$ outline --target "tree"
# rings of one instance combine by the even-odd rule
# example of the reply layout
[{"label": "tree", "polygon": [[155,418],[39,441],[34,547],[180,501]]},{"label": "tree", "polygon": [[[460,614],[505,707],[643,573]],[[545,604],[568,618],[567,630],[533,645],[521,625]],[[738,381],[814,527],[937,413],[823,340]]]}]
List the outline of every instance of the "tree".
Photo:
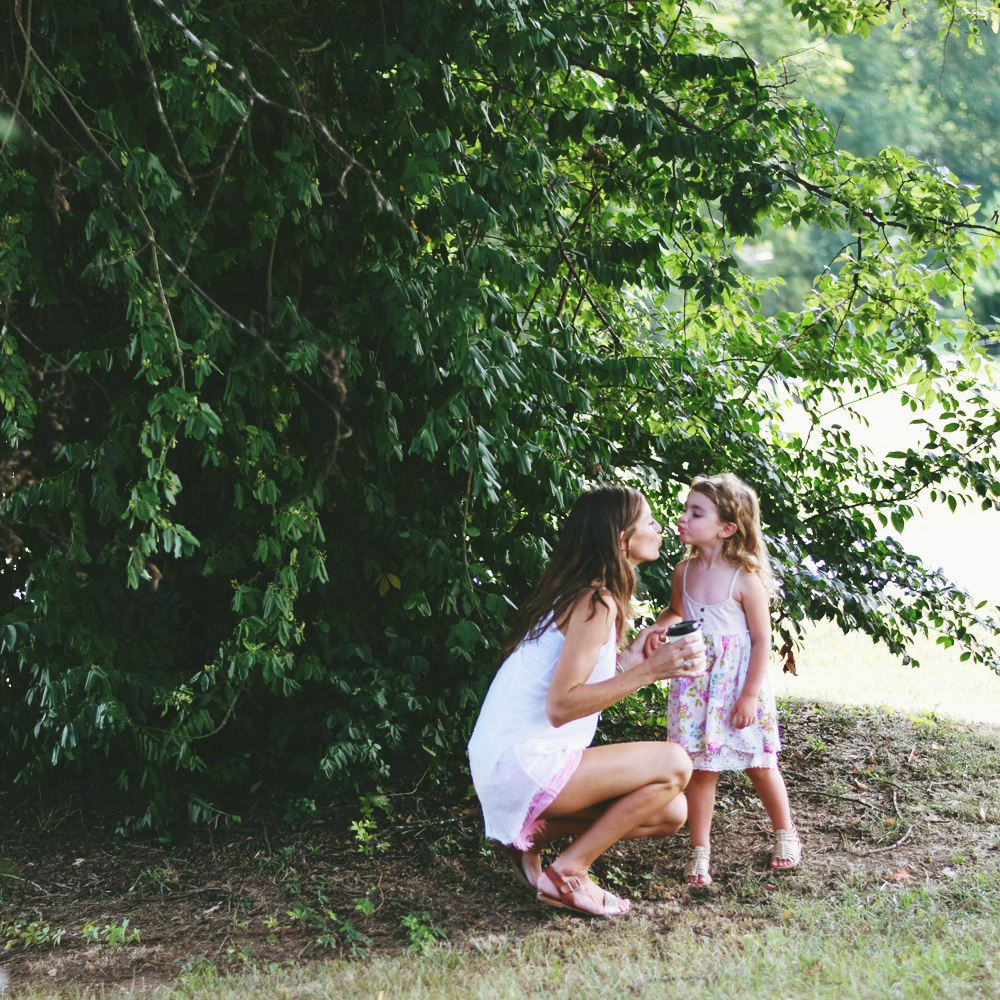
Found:
[{"label": "tree", "polygon": [[[908,14],[863,38],[857,34],[839,36],[810,30],[806,24],[790,25],[785,13],[771,4],[750,1],[720,5],[729,27],[757,64],[772,66],[785,87],[787,101],[800,96],[817,104],[836,129],[838,145],[857,156],[876,156],[887,144],[903,148],[911,155],[954,172],[963,183],[977,185],[982,204],[996,207],[1000,183],[997,150],[1000,109],[997,80],[1000,75],[1000,38],[991,30],[948,31],[949,19],[935,17],[933,3],[907,4]],[[825,269],[849,234],[811,229],[775,230],[764,223],[761,243],[753,240],[743,263],[753,276],[780,275],[783,284],[764,300],[781,308],[795,310],[816,275]],[[973,305],[978,321],[995,325],[999,310],[994,267],[977,274]]]},{"label": "tree", "polygon": [[[1000,419],[974,376],[981,359],[974,322],[942,317],[934,300],[965,295],[997,232],[976,218],[975,191],[894,148],[865,159],[837,151],[833,128],[813,105],[786,101],[782,90],[694,3],[515,0],[417,0],[371,4],[84,1],[15,4],[4,54],[3,293],[3,602],[5,777],[29,780],[55,767],[94,771],[142,791],[140,825],[165,824],[185,803],[193,819],[231,808],[248,786],[368,788],[400,760],[421,768],[468,733],[509,613],[539,572],[555,524],[582,485],[609,477],[640,485],[666,515],[693,473],[730,467],[757,485],[786,592],[780,625],[787,646],[807,615],[863,629],[902,653],[912,635],[936,630],[997,669],[997,655],[975,628],[998,629],[963,593],[880,534],[880,524],[904,524],[922,491],[949,503],[999,504],[997,462],[989,446]],[[765,222],[851,233],[797,312],[762,313],[762,286],[741,272],[734,254]],[[821,410],[902,382],[915,414],[936,403],[950,412],[947,425],[929,425],[927,447],[875,463]],[[888,15],[880,2],[792,4],[791,15],[840,33],[880,30]],[[813,430],[789,435],[779,413],[794,398]],[[984,8],[944,5],[964,32]],[[664,571],[647,576],[653,600],[665,596]]]}]

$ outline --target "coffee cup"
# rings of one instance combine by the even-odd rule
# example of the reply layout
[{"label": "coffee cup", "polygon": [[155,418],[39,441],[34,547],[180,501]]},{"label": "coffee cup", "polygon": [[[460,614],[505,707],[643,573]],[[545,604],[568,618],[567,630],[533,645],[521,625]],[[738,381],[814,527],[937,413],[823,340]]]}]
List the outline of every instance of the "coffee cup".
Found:
[{"label": "coffee cup", "polygon": [[666,630],[667,641],[672,642],[689,635],[701,635],[701,630],[700,623],[694,620],[686,620],[668,626]]},{"label": "coffee cup", "polygon": [[[668,642],[676,642],[688,636],[695,636],[699,637],[702,635],[700,623],[694,620],[686,620],[668,626],[666,630],[666,637]],[[659,681],[658,683],[662,688],[670,682],[666,681]]]}]

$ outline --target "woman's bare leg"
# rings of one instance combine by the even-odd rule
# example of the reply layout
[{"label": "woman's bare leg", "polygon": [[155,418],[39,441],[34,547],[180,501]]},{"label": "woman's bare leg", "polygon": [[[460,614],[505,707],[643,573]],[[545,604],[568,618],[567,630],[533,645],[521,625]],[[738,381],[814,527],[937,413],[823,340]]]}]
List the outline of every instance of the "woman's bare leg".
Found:
[{"label": "woman's bare leg", "polygon": [[[569,837],[577,837],[592,825],[611,803],[606,801],[591,807],[573,816],[568,816],[545,820],[533,836],[534,846],[538,849],[550,842]],[[679,831],[685,824],[687,817],[687,800],[682,794],[677,796],[657,815],[650,818],[646,823],[631,830],[619,839],[640,839],[657,836],[669,836]]]},{"label": "woman's bare leg", "polygon": [[[543,821],[533,834],[534,851],[522,855],[521,864],[531,883],[536,885],[542,869],[539,851],[546,844],[568,837],[577,837],[589,828],[610,803],[605,802],[594,806],[572,817],[562,817]],[[687,818],[687,800],[682,794],[677,796],[657,815],[652,817],[644,824],[629,831],[620,839],[640,839],[673,835],[683,827]]]},{"label": "woman's bare leg", "polygon": [[[546,839],[554,839],[561,821],[573,826],[586,821],[595,806],[603,806],[566,849],[554,860],[553,866],[565,877],[577,876],[585,880],[592,862],[618,840],[639,834],[644,828],[674,830],[684,807],[669,808],[685,787],[691,775],[691,761],[681,747],[671,743],[632,743],[588,748],[566,787],[542,815],[553,835],[546,830]],[[602,912],[603,894],[587,880],[579,894],[588,900],[577,899],[578,904]],[[558,896],[555,884],[543,873],[539,880],[539,889],[548,895]]]}]

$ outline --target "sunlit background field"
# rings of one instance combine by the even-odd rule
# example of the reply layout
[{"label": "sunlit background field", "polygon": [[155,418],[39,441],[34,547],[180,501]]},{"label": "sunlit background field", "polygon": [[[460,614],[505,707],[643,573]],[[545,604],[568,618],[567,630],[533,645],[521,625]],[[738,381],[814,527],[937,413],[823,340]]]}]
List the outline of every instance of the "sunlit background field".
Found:
[{"label": "sunlit background field", "polygon": [[846,636],[832,623],[821,623],[808,629],[805,645],[798,656],[798,676],[782,674],[780,666],[772,664],[772,683],[778,698],[791,697],[857,705],[871,705],[905,711],[913,714],[932,713],[959,719],[1000,724],[1000,677],[981,664],[961,661],[957,649],[946,649],[930,640],[923,640],[913,649],[920,667],[904,665],[881,645],[858,633]]},{"label": "sunlit background field", "polygon": [[[1000,677],[982,665],[960,661],[960,650],[944,648],[932,639],[918,642],[913,650],[920,667],[910,667],[862,634],[843,635],[832,623],[820,623],[808,629],[805,646],[798,655],[798,676],[782,675],[776,663],[772,668],[772,679],[777,695],[854,704],[871,704],[915,713],[931,712],[956,718],[1000,724]],[[1000,511],[985,511],[973,504],[960,506],[954,514],[945,505],[926,502],[898,537],[908,550],[919,556],[929,567],[939,569],[976,599],[992,602],[994,615],[1000,615]],[[839,418],[850,427],[856,441],[863,442],[878,455],[920,444],[919,430],[909,423],[915,416],[896,399],[882,396],[866,400],[859,407],[869,422],[868,427]]]}]

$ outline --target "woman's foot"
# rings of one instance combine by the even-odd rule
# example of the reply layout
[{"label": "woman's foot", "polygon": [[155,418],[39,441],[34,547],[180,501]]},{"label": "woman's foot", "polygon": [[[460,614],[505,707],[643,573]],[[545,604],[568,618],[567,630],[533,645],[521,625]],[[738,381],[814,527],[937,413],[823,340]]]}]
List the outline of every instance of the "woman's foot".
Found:
[{"label": "woman's foot", "polygon": [[710,853],[710,848],[705,846],[693,845],[686,865],[684,869],[684,874],[689,884],[696,886],[706,886],[712,884],[712,879],[709,871]]},{"label": "woman's foot", "polygon": [[543,871],[539,877],[537,898],[547,904],[569,909],[583,915],[605,917],[621,916],[629,911],[632,903],[602,889],[590,879],[586,871],[578,873],[560,872],[553,865]]},{"label": "woman's foot", "polygon": [[775,829],[774,834],[774,844],[772,852],[770,865],[773,870],[781,870],[795,868],[801,863],[802,853],[802,847],[796,828],[793,826],[787,829]]},{"label": "woman's foot", "polygon": [[515,877],[521,884],[532,890],[537,890],[539,877],[541,873],[540,853],[532,851],[522,851],[512,845],[501,845],[502,850],[513,866]]}]

